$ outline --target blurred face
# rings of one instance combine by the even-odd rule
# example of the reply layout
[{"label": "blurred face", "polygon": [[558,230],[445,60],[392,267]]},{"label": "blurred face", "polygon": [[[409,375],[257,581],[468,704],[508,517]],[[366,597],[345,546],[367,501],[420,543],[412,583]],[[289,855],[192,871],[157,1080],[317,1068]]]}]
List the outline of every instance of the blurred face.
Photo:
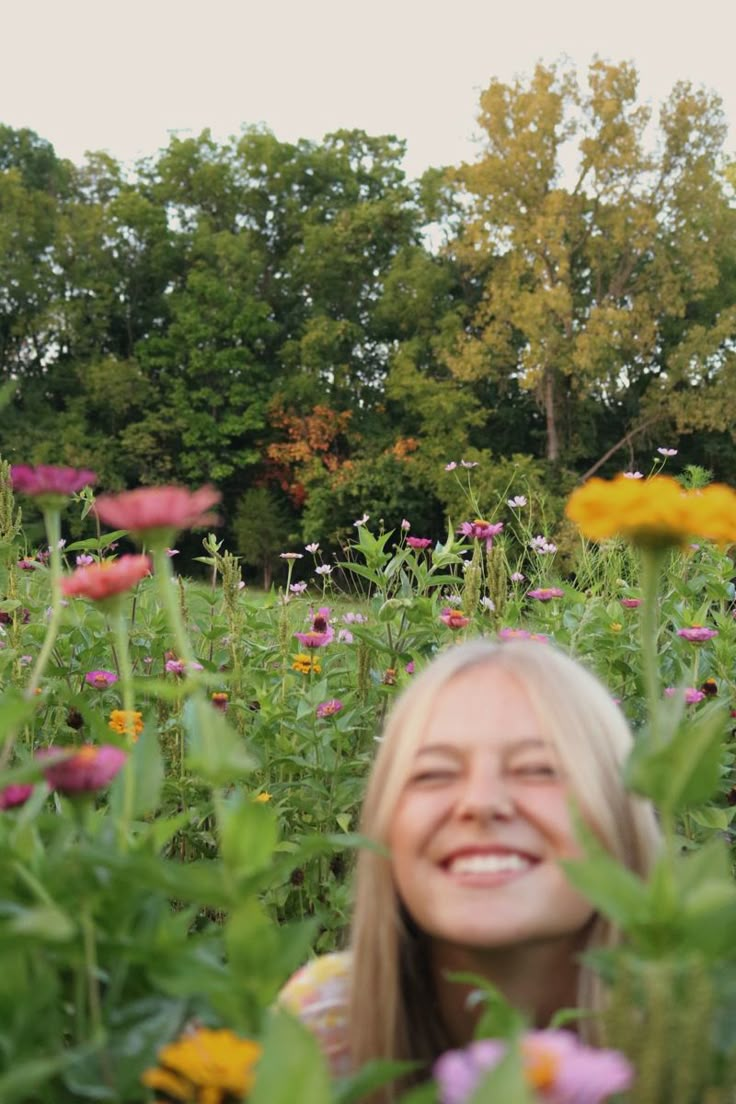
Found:
[{"label": "blurred face", "polygon": [[578,935],[592,916],[592,906],[571,887],[557,861],[580,856],[568,808],[570,793],[556,753],[516,679],[487,664],[459,674],[439,694],[394,814],[390,832],[393,872],[398,893],[413,919],[436,943],[481,950],[540,943]]}]

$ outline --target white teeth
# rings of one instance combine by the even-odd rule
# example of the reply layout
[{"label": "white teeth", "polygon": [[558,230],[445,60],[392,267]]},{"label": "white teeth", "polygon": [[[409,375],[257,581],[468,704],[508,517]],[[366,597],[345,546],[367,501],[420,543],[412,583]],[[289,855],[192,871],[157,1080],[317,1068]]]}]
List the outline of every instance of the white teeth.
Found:
[{"label": "white teeth", "polygon": [[524,870],[531,865],[529,860],[516,853],[498,854],[500,853],[486,854],[477,853],[459,856],[451,861],[449,867],[450,873],[465,874],[474,874],[512,872]]}]

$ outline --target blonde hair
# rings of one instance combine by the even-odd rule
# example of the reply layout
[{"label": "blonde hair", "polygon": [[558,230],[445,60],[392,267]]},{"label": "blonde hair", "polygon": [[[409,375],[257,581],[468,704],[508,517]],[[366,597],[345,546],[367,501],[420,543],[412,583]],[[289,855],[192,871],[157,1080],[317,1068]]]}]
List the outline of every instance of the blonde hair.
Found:
[{"label": "blonde hair", "polygon": [[[389,716],[369,780],[363,808],[361,832],[379,845],[379,849],[362,849],[357,862],[356,898],[351,938],[353,960],[349,1020],[351,1055],[356,1068],[373,1058],[431,1061],[449,1044],[434,1006],[425,946],[397,896],[387,846],[393,814],[438,696],[453,679],[466,670],[491,666],[512,676],[524,691],[547,736],[554,745],[583,818],[613,856],[642,877],[648,874],[659,845],[659,834],[652,806],[625,791],[620,770],[633,742],[629,727],[607,690],[588,670],[550,645],[519,640],[496,644],[481,640],[453,647],[434,660],[399,698]],[[590,967],[581,966],[578,999],[579,1006],[597,1012],[603,1007],[603,992]],[[613,945],[618,933],[609,921],[598,915],[592,923],[587,947]]]}]

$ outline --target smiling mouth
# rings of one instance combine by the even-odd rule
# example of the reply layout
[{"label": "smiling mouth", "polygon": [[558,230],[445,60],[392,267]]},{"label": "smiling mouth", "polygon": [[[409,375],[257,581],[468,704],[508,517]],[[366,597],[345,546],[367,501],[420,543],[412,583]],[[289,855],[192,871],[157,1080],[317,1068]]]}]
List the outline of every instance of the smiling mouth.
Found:
[{"label": "smiling mouth", "polygon": [[459,854],[451,857],[443,866],[448,873],[456,875],[509,875],[523,872],[531,868],[538,861],[528,856],[518,852],[490,853],[480,853],[476,852]]}]

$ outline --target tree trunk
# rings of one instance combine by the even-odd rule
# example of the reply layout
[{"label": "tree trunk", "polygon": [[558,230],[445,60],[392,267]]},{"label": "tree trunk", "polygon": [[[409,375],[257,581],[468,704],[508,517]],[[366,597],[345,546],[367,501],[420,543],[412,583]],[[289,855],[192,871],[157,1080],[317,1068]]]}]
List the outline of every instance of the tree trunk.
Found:
[{"label": "tree trunk", "polygon": [[543,402],[546,419],[546,451],[547,459],[554,462],[558,461],[560,449],[555,406],[555,388],[554,369],[548,367],[544,368],[543,384]]}]

